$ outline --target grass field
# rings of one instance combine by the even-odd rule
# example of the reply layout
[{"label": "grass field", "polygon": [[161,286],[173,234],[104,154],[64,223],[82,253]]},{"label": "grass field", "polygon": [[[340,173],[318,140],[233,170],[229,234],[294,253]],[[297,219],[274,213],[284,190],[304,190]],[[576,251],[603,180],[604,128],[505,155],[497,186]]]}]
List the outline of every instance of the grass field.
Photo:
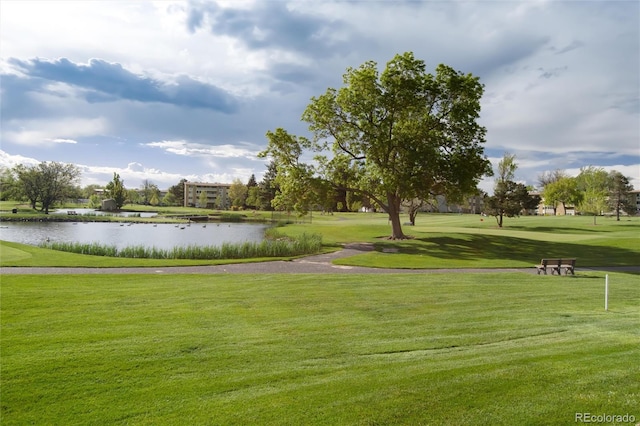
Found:
[{"label": "grass field", "polygon": [[[497,228],[493,219],[476,215],[428,214],[419,216],[416,227],[404,227],[405,232],[413,237],[409,240],[391,241],[384,238],[390,234],[390,227],[384,214],[351,214],[314,215],[311,223],[292,224],[278,228],[279,232],[292,236],[299,236],[304,233],[321,235],[326,249],[330,250],[350,242],[371,242],[377,247],[375,251],[340,260],[335,263],[357,266],[406,268],[471,268],[530,267],[544,257],[574,257],[578,259],[577,267],[596,266],[617,266],[640,265],[640,217],[626,218],[618,222],[610,218],[600,218],[594,227],[592,217],[567,216],[549,217],[525,217],[506,219],[504,229]],[[96,256],[86,256],[50,251],[0,241],[0,266],[85,266],[90,267],[199,265],[221,263],[214,260],[174,260],[118,259]]]},{"label": "grass field", "polygon": [[[0,276],[0,424],[5,425],[42,424],[214,425],[281,424],[357,425],[418,424],[445,425],[542,425],[575,424],[576,414],[633,416],[640,421],[640,274],[610,273],[609,311],[604,311],[604,273],[580,270],[575,277],[539,276],[521,273],[368,275],[19,275]],[[278,229],[285,234],[319,233],[328,251],[346,242],[372,242],[377,250],[340,261],[356,265],[407,267],[529,267],[543,256],[577,256],[579,266],[640,265],[640,218],[615,220],[578,217],[527,217],[507,220],[505,229],[497,229],[491,218],[453,215],[419,215],[417,226],[404,228],[413,240],[388,241],[389,227],[384,215],[339,214],[315,217],[311,223],[289,225]],[[4,242],[0,243],[0,266],[161,266],[221,263],[212,261],[126,259],[74,254]]]},{"label": "grass field", "polygon": [[207,424],[218,425],[275,424],[326,424],[543,425],[574,424],[575,413],[634,415],[640,422],[640,321],[638,275],[610,274],[609,312],[603,308],[604,274],[593,273],[567,278],[506,274],[317,276],[313,275],[117,276],[2,276],[2,424]]}]

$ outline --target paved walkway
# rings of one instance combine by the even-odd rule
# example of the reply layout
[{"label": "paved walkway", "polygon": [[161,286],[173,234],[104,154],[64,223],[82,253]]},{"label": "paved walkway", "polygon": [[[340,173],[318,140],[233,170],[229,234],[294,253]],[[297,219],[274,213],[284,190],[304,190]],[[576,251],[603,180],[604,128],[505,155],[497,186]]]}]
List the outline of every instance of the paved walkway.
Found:
[{"label": "paved walkway", "polygon": [[[306,257],[289,261],[274,261],[204,266],[167,267],[88,268],[66,267],[8,267],[0,268],[0,275],[27,274],[63,275],[80,274],[217,274],[232,273],[265,274],[291,273],[358,274],[368,273],[379,274],[399,273],[404,274],[455,273],[477,273],[516,272],[536,274],[536,270],[533,266],[529,268],[491,268],[409,269],[374,268],[354,266],[334,265],[332,261],[339,258],[354,256],[363,252],[372,250],[372,246],[365,244],[352,244],[339,251]],[[640,272],[640,265],[630,267],[592,268],[576,268],[576,272],[593,270],[630,271]]]}]

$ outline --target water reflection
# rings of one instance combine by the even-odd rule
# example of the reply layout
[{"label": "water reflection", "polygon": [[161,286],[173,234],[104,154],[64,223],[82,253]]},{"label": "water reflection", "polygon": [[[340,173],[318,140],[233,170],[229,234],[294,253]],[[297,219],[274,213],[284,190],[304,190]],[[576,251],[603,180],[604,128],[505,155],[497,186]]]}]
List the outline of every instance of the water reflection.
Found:
[{"label": "water reflection", "polygon": [[83,216],[115,216],[128,217],[132,216],[145,218],[158,216],[156,212],[129,212],[125,211],[115,212],[107,212],[93,209],[83,208],[78,209],[59,209],[55,211],[51,212],[51,214],[58,214],[67,215],[74,214]]},{"label": "water reflection", "polygon": [[226,243],[259,242],[263,240],[267,225],[259,224],[232,223],[182,224],[121,223],[117,222],[80,222],[76,223],[66,222],[3,222],[0,231],[0,239],[25,244],[38,245],[46,241],[90,243],[95,242],[120,248],[140,245],[169,249],[176,246],[198,245],[203,246],[219,246]]}]

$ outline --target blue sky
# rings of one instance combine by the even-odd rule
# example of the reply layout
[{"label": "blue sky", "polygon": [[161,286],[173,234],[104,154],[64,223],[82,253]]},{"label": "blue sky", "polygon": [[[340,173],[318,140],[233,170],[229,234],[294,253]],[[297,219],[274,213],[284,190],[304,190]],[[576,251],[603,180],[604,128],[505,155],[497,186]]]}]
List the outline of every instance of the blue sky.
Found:
[{"label": "blue sky", "polygon": [[[640,3],[636,1],[378,1],[126,1],[33,1],[3,0],[0,4],[0,167],[51,161],[76,163],[82,169],[82,184],[106,184],[116,171],[129,187],[138,187],[145,178],[165,189],[183,178],[195,181],[230,182],[236,177],[246,182],[252,173],[260,180],[267,164],[255,155],[266,146],[265,132],[281,127],[301,136],[309,134],[300,117],[311,97],[341,86],[344,70],[374,59],[382,68],[395,54],[411,51],[433,71],[440,62],[480,77],[485,86],[481,122],[488,129],[486,153],[495,165],[505,152],[515,153],[519,166],[516,179],[535,186],[540,173],[561,168],[575,176],[583,166],[592,165],[622,171],[640,189]],[[490,190],[492,179],[483,180],[481,187]]]}]

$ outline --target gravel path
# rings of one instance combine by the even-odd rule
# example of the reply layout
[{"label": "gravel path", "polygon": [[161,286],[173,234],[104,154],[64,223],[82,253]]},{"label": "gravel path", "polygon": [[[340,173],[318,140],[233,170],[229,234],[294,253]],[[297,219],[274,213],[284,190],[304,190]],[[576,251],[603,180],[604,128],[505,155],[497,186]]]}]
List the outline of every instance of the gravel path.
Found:
[{"label": "gravel path", "polygon": [[[260,274],[295,273],[354,274],[370,273],[381,274],[398,273],[407,274],[450,273],[482,273],[505,272],[518,272],[536,274],[536,270],[533,266],[529,268],[499,268],[473,269],[469,268],[443,269],[405,269],[377,268],[337,265],[331,264],[334,259],[353,256],[374,249],[370,244],[351,244],[339,251],[306,257],[289,261],[276,261],[204,266],[167,267],[98,268],[56,267],[8,267],[0,268],[0,275],[29,274],[61,275],[82,274],[212,274],[235,273]],[[635,267],[603,268],[576,268],[577,272],[587,270],[640,271],[640,265]]]}]

